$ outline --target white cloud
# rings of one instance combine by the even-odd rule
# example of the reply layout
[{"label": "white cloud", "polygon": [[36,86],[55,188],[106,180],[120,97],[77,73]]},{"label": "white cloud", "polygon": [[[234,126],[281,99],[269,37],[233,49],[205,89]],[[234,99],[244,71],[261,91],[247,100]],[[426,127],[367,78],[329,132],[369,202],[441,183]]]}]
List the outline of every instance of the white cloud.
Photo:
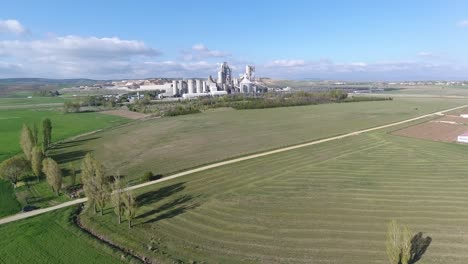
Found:
[{"label": "white cloud", "polygon": [[50,38],[42,40],[26,41],[12,40],[0,41],[0,56],[11,56],[23,58],[38,57],[38,58],[49,57],[72,58],[70,57],[83,58],[121,57],[138,56],[136,55],[147,56],[155,56],[161,53],[157,50],[149,47],[144,43],[140,41],[128,40],[122,40],[116,37],[110,38],[84,37],[74,36],[70,36]]},{"label": "white cloud", "polygon": [[459,21],[458,24],[459,27],[468,27],[468,20],[461,20],[463,21]]},{"label": "white cloud", "polygon": [[181,53],[182,54],[181,59],[185,60],[186,61],[192,61],[218,58],[223,58],[228,57],[231,55],[230,53],[218,50],[212,50],[207,47],[203,44],[194,44],[190,50],[182,50]]},{"label": "white cloud", "polygon": [[301,67],[306,65],[306,64],[304,60],[275,60],[266,64],[267,67]]},{"label": "white cloud", "polygon": [[19,21],[11,19],[7,19],[9,20],[0,20],[0,33],[12,33],[18,35],[26,34],[28,31]]}]

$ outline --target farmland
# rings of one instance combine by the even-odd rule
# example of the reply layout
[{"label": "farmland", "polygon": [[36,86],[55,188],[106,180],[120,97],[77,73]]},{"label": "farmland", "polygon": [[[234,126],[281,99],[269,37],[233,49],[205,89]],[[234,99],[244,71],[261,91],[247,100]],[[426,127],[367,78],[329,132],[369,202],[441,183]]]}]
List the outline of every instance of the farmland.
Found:
[{"label": "farmland", "polygon": [[213,169],[137,191],[137,200],[140,206],[134,228],[130,232],[125,224],[118,226],[111,210],[103,217],[87,214],[82,217],[84,222],[111,240],[152,258],[169,263],[173,261],[217,263],[290,263],[319,263],[387,263],[385,252],[385,233],[387,224],[392,218],[409,225],[414,232],[422,231],[433,237],[434,241],[420,263],[466,263],[468,249],[466,242],[468,212],[466,146],[395,136],[384,131],[380,131],[255,159]]},{"label": "farmland", "polygon": [[[122,253],[110,248],[86,234],[73,224],[71,218],[74,208],[71,208],[24,220],[16,223],[0,226],[0,232],[2,235],[0,241],[0,262],[3,263],[120,263]],[[125,257],[125,262],[131,261],[130,257]]]},{"label": "farmland", "polygon": [[2,123],[0,127],[0,133],[3,137],[0,137],[0,161],[5,159],[10,156],[20,152],[19,141],[19,134],[23,123],[30,125],[35,123],[40,127],[42,120],[47,117],[51,119],[53,124],[53,141],[59,140],[74,136],[91,131],[108,127],[120,124],[127,122],[127,119],[108,115],[104,115],[97,113],[72,113],[67,114],[63,113],[58,109],[36,109],[6,109],[0,110],[0,119]]},{"label": "farmland", "polygon": [[110,169],[112,174],[117,171],[133,180],[142,175],[144,171],[152,171],[157,174],[166,174],[184,169],[251,153],[326,137],[397,121],[451,107],[468,103],[467,99],[407,98],[399,98],[392,101],[321,105],[259,110],[245,110],[219,109],[194,115],[148,120],[101,132],[66,143],[51,154],[57,158],[75,153],[76,158],[83,157],[86,152],[90,151]]}]

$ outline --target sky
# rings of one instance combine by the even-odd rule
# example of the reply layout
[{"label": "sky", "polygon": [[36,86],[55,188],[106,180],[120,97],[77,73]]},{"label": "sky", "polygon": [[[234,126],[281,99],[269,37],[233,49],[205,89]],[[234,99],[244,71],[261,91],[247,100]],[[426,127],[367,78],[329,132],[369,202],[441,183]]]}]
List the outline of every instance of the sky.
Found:
[{"label": "sky", "polygon": [[208,0],[186,1],[162,1],[158,0],[118,1],[94,0],[28,1],[2,1],[0,12],[0,78],[26,77],[111,79],[165,77],[204,77],[216,74],[220,63],[227,61],[236,75],[241,73],[247,64],[256,65],[256,76],[283,79],[319,79],[364,81],[429,80],[468,80],[468,1],[399,0],[385,1],[356,0],[300,1],[296,0],[280,1],[216,1]]}]

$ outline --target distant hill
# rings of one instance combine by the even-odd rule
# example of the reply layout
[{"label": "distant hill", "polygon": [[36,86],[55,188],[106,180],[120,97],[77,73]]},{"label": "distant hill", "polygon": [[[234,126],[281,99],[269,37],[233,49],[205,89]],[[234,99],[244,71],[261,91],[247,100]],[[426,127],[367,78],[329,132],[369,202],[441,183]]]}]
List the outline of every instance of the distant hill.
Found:
[{"label": "distant hill", "polygon": [[33,93],[42,90],[58,90],[64,88],[75,86],[86,85],[91,85],[101,81],[96,80],[86,79],[57,79],[35,78],[8,78],[6,79],[0,79],[0,96],[13,96],[19,93],[25,93],[29,92]]}]

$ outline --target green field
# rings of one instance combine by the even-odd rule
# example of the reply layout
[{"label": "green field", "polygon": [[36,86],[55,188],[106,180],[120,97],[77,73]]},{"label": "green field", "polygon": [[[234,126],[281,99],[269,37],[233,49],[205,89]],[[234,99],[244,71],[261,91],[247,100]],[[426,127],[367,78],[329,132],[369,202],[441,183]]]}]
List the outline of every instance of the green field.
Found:
[{"label": "green field", "polygon": [[[87,224],[121,244],[152,258],[167,263],[178,260],[188,263],[192,260],[206,263],[387,263],[385,248],[385,233],[388,222],[393,219],[410,226],[414,232],[422,231],[431,236],[434,240],[420,264],[443,263],[466,263],[468,252],[466,237],[468,230],[468,181],[467,146],[399,137],[383,132],[375,132],[268,156],[213,169],[137,191],[140,206],[134,228],[130,232],[124,222],[120,227],[111,211],[103,217],[86,214],[84,218]],[[155,250],[148,250],[148,245],[152,245]]]},{"label": "green field", "polygon": [[164,174],[238,156],[331,136],[401,120],[468,103],[468,99],[406,98],[398,98],[393,101],[334,104],[255,110],[242,110],[222,109],[191,115],[149,120],[97,133],[63,145],[59,150],[52,153],[58,157],[74,155],[80,157],[90,150],[114,173],[118,171],[132,179],[139,177],[146,171],[150,170],[157,174]]},{"label": "green field", "polygon": [[53,141],[59,140],[74,136],[91,131],[117,125],[127,122],[127,119],[114,116],[105,115],[97,113],[72,113],[66,114],[56,109],[8,109],[0,110],[0,120],[2,124],[0,127],[0,161],[5,159],[20,152],[19,139],[21,128],[23,123],[30,125],[36,123],[41,133],[41,123],[43,119],[47,117],[52,120],[53,130]]},{"label": "green field", "polygon": [[0,107],[15,107],[25,105],[45,104],[58,103],[62,103],[66,100],[62,97],[36,97],[30,98],[22,97],[18,97],[16,98],[0,98]]},{"label": "green field", "polygon": [[74,225],[71,219],[71,216],[74,209],[67,209],[50,213],[11,224],[4,225],[0,226],[0,263],[98,263],[122,263],[132,261],[128,256],[121,260],[122,252],[113,249],[92,238]]},{"label": "green field", "polygon": [[13,214],[21,210],[21,207],[19,203],[16,199],[14,192],[13,187],[11,183],[4,180],[0,180],[0,217],[1,217]]}]

